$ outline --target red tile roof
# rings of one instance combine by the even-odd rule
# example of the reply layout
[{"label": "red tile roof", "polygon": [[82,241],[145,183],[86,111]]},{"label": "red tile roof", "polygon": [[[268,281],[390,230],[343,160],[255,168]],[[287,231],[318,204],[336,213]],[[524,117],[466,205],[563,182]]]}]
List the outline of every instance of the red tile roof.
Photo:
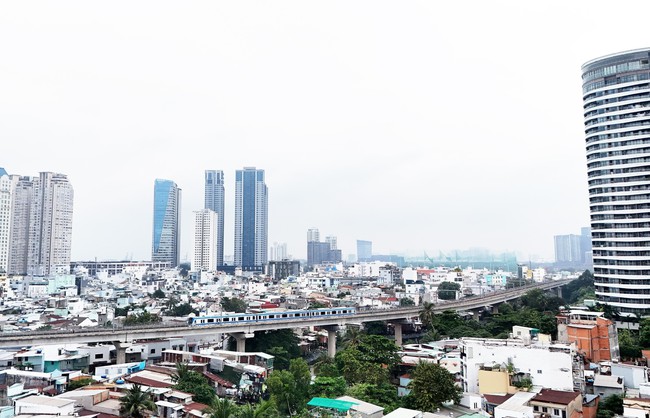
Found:
[{"label": "red tile roof", "polygon": [[126,380],[131,383],[135,383],[146,386],[161,388],[168,388],[173,386],[173,384],[159,381],[138,376],[134,376],[132,377],[128,377]]},{"label": "red tile roof", "polygon": [[484,394],[483,396],[489,404],[496,405],[500,405],[514,395],[510,394],[504,395],[502,395]]},{"label": "red tile roof", "polygon": [[553,403],[558,404],[567,405],[576,399],[580,394],[580,392],[561,391],[549,389],[543,389],[530,401]]}]

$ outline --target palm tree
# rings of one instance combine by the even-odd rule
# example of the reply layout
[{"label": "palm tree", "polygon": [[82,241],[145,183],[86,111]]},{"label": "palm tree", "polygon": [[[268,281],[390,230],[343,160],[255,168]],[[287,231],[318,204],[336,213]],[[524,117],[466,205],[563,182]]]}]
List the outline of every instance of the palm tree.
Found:
[{"label": "palm tree", "polygon": [[135,383],[128,391],[125,396],[120,399],[121,406],[120,407],[120,417],[141,418],[145,418],[145,412],[155,412],[156,406],[147,390],[143,392],[141,386]]},{"label": "palm tree", "polygon": [[248,404],[243,405],[239,410],[237,414],[237,418],[273,418],[278,416],[277,410],[272,402],[268,401],[263,401],[255,406]]},{"label": "palm tree", "polygon": [[187,380],[191,372],[189,368],[187,363],[176,363],[176,371],[170,376],[172,381],[174,384],[178,384],[180,382]]},{"label": "palm tree", "polygon": [[237,414],[237,407],[233,402],[228,399],[222,398],[216,398],[213,402],[204,412],[207,418],[234,418]]},{"label": "palm tree", "polygon": [[419,314],[419,318],[425,327],[429,328],[432,326],[433,318],[435,314],[434,310],[435,304],[428,302],[424,302],[422,309]]},{"label": "palm tree", "polygon": [[355,346],[359,344],[361,338],[364,333],[359,326],[347,325],[345,332],[342,338],[341,345],[346,348],[351,346]]}]

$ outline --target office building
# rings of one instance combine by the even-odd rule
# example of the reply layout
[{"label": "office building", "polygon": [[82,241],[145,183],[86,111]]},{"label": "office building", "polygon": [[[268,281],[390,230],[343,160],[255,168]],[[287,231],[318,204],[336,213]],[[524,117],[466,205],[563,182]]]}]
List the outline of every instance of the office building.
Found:
[{"label": "office building", "polygon": [[153,234],[152,245],[152,261],[157,262],[169,262],[173,268],[179,264],[180,222],[181,189],[173,181],[160,179],[156,179],[154,186]]},{"label": "office building", "polygon": [[217,224],[216,260],[217,266],[222,266],[224,263],[224,205],[225,199],[224,176],[223,171],[219,170],[205,170],[205,199],[204,208],[216,212],[217,216]]},{"label": "office building", "polygon": [[65,175],[51,172],[41,172],[39,177],[32,179],[33,195],[30,207],[27,249],[27,274],[39,275],[62,274],[69,272],[71,252],[73,201],[74,195],[72,186]]},{"label": "office building", "polygon": [[613,54],[592,60],[582,66],[583,101],[589,198],[590,204],[593,262],[596,294],[599,302],[610,306],[619,312],[646,315],[650,313],[650,280],[647,274],[650,256],[650,190],[650,117],[650,48]]},{"label": "office building", "polygon": [[245,169],[236,171],[235,196],[235,223],[234,262],[236,267],[240,267],[246,271],[263,271],[263,267],[267,263],[268,241],[268,191],[265,182],[265,174],[264,170],[248,167],[243,168]]},{"label": "office building", "polygon": [[10,177],[4,168],[0,167],[0,274],[6,273],[8,270],[8,260],[10,236],[11,214],[11,208],[12,190]]},{"label": "office building", "polygon": [[338,249],[337,244],[337,237],[335,236],[326,236],[325,241],[326,242],[329,244],[331,250],[336,250]]},{"label": "office building", "polygon": [[364,240],[357,240],[357,261],[370,261],[372,257],[372,242]]},{"label": "office building", "polygon": [[210,209],[204,209],[199,211],[195,211],[194,234],[194,254],[192,268],[193,271],[217,271],[217,253],[216,249],[217,245],[218,227],[218,214]]}]

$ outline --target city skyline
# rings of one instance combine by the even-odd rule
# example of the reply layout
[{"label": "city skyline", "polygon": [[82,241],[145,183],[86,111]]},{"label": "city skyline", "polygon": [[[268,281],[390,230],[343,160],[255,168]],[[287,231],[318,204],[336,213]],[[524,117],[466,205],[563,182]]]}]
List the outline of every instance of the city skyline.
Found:
[{"label": "city skyline", "polygon": [[[356,239],[372,240],[374,253],[421,254],[456,248],[482,247],[498,251],[516,251],[525,259],[553,261],[553,235],[572,233],[590,222],[580,84],[581,65],[595,57],[645,47],[645,3],[633,2],[634,14],[596,2],[525,4],[519,2],[455,4],[355,2],[260,4],[252,6],[239,2],[172,4],[146,1],[132,5],[113,3],[111,7],[72,1],[54,5],[43,2],[36,8],[17,2],[0,5],[0,37],[14,40],[0,45],[4,63],[0,70],[0,135],[3,139],[3,167],[10,173],[64,172],[75,186],[75,214],[72,244],[72,259],[149,259],[151,254],[151,184],[155,178],[171,178],[184,190],[180,260],[191,259],[193,211],[204,208],[204,171],[222,169],[225,183],[224,254],[233,256],[235,171],[244,166],[264,167],[270,189],[268,242],[284,242],[293,257],[306,259],[305,231],[312,226],[335,236],[344,255],[355,253]],[[610,34],[593,40],[586,35],[598,21],[607,21]]]}]

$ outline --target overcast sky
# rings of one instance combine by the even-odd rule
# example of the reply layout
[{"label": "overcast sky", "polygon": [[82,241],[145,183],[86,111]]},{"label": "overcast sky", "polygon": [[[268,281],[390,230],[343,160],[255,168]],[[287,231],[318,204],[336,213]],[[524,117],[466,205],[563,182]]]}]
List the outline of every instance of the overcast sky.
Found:
[{"label": "overcast sky", "polygon": [[650,46],[647,19],[650,3],[643,1],[618,3],[593,1],[282,1],[7,1],[0,3],[0,163],[10,174],[37,175],[41,170],[67,173],[75,191],[72,259],[150,259],[154,178],[173,179],[183,190],[181,259],[192,256],[192,211],[203,208],[203,170],[223,169],[226,183],[225,255],[233,254],[234,172],[247,165],[265,169],[269,195],[269,242],[286,242],[293,257],[306,257],[306,230],[316,226],[323,236],[336,235],[344,255],[356,253],[356,239],[372,240],[374,253],[418,254],[475,247],[514,251],[533,260],[553,260],[553,235],[575,233],[589,221],[581,93],[581,64],[602,55]]}]

